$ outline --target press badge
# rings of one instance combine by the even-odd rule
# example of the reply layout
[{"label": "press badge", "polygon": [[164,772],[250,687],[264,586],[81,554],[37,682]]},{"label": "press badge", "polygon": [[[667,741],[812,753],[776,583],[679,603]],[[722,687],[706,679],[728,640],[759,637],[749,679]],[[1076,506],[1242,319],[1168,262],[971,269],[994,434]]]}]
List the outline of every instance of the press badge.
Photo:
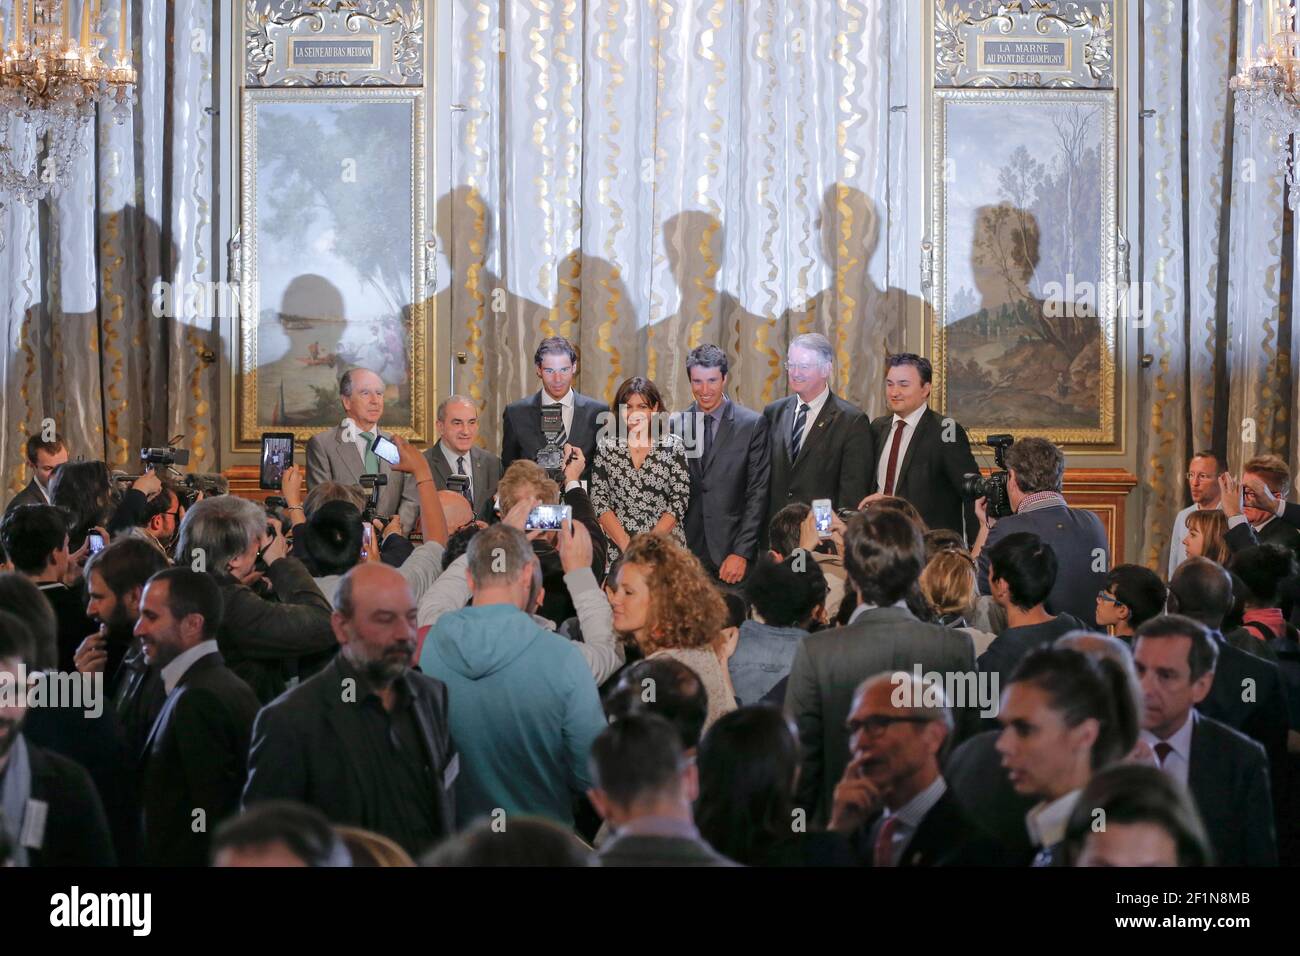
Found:
[{"label": "press badge", "polygon": [[20,845],[28,849],[42,849],[48,810],[48,804],[43,800],[29,799],[26,804],[21,831],[19,837]]}]

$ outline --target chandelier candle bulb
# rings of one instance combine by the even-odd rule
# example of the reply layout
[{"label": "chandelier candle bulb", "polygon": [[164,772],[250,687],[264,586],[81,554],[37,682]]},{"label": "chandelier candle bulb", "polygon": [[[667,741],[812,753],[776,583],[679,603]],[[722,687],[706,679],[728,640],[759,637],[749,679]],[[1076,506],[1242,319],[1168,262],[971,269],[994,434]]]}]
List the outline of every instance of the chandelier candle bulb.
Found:
[{"label": "chandelier candle bulb", "polygon": [[65,47],[69,45],[71,40],[70,27],[70,4],[71,0],[62,0],[62,35]]},{"label": "chandelier candle bulb", "polygon": [[1253,49],[1253,0],[1245,0],[1246,8],[1245,35],[1244,33],[1246,56],[1246,61],[1245,65],[1248,70],[1251,65],[1252,56],[1250,51]]},{"label": "chandelier candle bulb", "polygon": [[90,0],[83,0],[81,15],[80,38],[79,45],[84,49],[89,49],[90,45]]},{"label": "chandelier candle bulb", "polygon": [[128,0],[121,0],[121,8],[118,51],[119,61],[126,62],[126,51],[128,20]]}]

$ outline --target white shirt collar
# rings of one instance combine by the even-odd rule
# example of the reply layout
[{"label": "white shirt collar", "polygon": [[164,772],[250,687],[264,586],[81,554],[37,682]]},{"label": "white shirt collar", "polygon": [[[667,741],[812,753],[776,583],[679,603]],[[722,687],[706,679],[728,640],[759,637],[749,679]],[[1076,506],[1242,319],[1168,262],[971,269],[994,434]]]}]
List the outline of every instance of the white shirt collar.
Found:
[{"label": "white shirt collar", "polygon": [[465,472],[468,476],[471,470],[471,456],[472,450],[468,451],[463,454],[457,452],[448,445],[439,440],[438,444],[442,451],[448,463],[452,474],[456,474],[456,466],[457,459],[463,457]]},{"label": "white shirt collar", "polygon": [[572,409],[575,403],[573,391],[571,387],[562,398],[558,400],[554,399],[543,389],[539,389],[539,397],[541,405],[544,406],[557,403],[567,408]]},{"label": "white shirt collar", "polygon": [[170,695],[185,674],[196,661],[210,654],[218,653],[218,642],[214,639],[202,641],[193,647],[183,652],[162,668],[161,674],[164,684],[166,694]]},{"label": "white shirt collar", "polygon": [[[828,400],[831,392],[829,382],[820,395],[810,401],[806,402],[809,407],[809,411],[807,414],[807,422],[809,426],[816,420],[822,408]],[[797,415],[799,404],[804,404],[804,400],[795,394],[796,403],[795,408],[795,414]]]},{"label": "white shirt collar", "polygon": [[1158,743],[1163,742],[1168,744],[1171,748],[1171,755],[1175,755],[1190,763],[1190,750],[1194,725],[1196,718],[1196,709],[1192,708],[1181,727],[1171,735],[1163,740],[1148,730],[1144,729],[1140,732],[1140,738],[1153,748]]},{"label": "white shirt collar", "polygon": [[[349,417],[344,418],[339,425],[344,431],[345,437],[348,432],[350,423],[356,441],[360,443],[365,441],[360,436],[366,430],[362,424]],[[380,428],[377,424],[371,434],[376,434],[380,433]]]},{"label": "white shirt collar", "polygon": [[[926,404],[923,404],[906,416],[899,416],[896,412],[893,416],[892,422],[903,421],[905,421],[911,430],[915,430],[921,416],[923,416],[928,407]],[[891,423],[891,429],[897,426]]]},{"label": "white shirt collar", "polygon": [[[946,791],[947,787],[944,777],[940,773],[929,786],[914,796],[906,803],[896,811],[892,815],[897,816],[900,824],[914,830],[919,827],[924,818],[933,808]],[[886,816],[891,815],[886,811]]]},{"label": "white shirt collar", "polygon": [[1040,802],[1026,814],[1026,824],[1030,838],[1037,847],[1048,848],[1064,840],[1068,820],[1083,789],[1079,788],[1051,802]]}]

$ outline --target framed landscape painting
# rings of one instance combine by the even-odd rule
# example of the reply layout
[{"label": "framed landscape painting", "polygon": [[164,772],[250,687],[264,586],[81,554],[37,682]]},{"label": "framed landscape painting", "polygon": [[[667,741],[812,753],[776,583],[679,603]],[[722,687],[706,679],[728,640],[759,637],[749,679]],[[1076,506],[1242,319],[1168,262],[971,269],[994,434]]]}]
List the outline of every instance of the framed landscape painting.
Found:
[{"label": "framed landscape painting", "polygon": [[416,441],[426,440],[426,348],[425,264],[422,246],[425,214],[423,88],[330,88],[248,89],[243,92],[241,176],[241,320],[236,386],[239,402],[238,442],[256,442],[263,431],[292,431],[300,441],[342,420],[337,381],[346,369],[360,365],[375,370],[387,383],[385,427]]},{"label": "framed landscape painting", "polygon": [[934,259],[931,358],[937,372],[938,407],[960,419],[977,442],[994,432],[1041,436],[1065,445],[1108,445],[1117,441],[1116,349],[1126,298],[1119,291],[1116,214],[1116,104],[1114,90],[981,90],[935,90],[932,166]]}]

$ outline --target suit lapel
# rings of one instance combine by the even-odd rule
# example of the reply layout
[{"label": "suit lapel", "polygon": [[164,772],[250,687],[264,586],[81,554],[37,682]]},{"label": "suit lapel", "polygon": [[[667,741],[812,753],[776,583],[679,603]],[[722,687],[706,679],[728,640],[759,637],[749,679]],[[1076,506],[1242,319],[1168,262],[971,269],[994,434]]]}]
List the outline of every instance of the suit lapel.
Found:
[{"label": "suit lapel", "polygon": [[1203,796],[1208,793],[1212,793],[1217,785],[1211,760],[1205,759],[1207,751],[1203,728],[1194,711],[1188,718],[1194,720],[1188,758],[1188,771],[1187,788],[1199,805]]},{"label": "suit lapel", "polygon": [[719,449],[723,442],[727,440],[733,430],[734,420],[734,403],[728,401],[725,407],[707,456],[702,461],[702,472],[707,472]]},{"label": "suit lapel", "polygon": [[338,459],[347,471],[350,478],[349,484],[359,484],[359,480],[364,468],[364,460],[356,444],[346,439],[344,427],[341,425],[336,428],[335,438],[338,445]]},{"label": "suit lapel", "polygon": [[487,497],[487,479],[488,457],[487,453],[477,447],[472,447],[470,454],[472,473],[472,489],[474,508],[479,509]]},{"label": "suit lapel", "polygon": [[440,479],[445,487],[452,472],[451,467],[447,461],[440,439],[431,447],[429,458],[431,468]]},{"label": "suit lapel", "polygon": [[805,424],[805,431],[798,457],[794,463],[795,468],[808,457],[811,448],[819,443],[829,427],[839,413],[838,406],[835,402],[835,396],[832,391],[827,397],[826,401],[814,422]]},{"label": "suit lapel", "polygon": [[800,400],[796,394],[788,400],[779,417],[778,425],[780,448],[784,460],[790,461],[790,443],[794,417]]},{"label": "suit lapel", "polygon": [[895,493],[900,488],[908,473],[908,469],[916,451],[922,441],[928,438],[930,432],[934,426],[935,416],[928,408],[918,420],[915,430],[908,444],[907,449],[899,466],[894,485]]},{"label": "suit lapel", "polygon": [[370,804],[370,787],[365,775],[354,759],[355,754],[365,753],[369,746],[358,722],[348,719],[346,708],[362,707],[360,684],[353,684],[354,702],[344,703],[342,689],[343,674],[335,661],[328,666],[332,672],[332,679],[323,682],[321,692],[327,706],[327,720],[341,744],[339,750],[355,783],[356,791],[360,796],[363,809]]}]

